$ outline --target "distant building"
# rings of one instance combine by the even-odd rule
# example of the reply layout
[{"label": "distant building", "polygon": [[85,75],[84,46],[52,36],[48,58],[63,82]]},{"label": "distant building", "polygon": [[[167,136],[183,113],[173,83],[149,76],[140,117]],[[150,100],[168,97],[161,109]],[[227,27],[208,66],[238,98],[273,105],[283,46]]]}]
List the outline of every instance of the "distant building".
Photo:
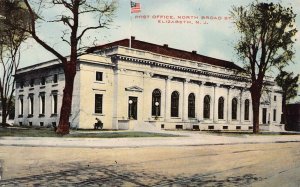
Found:
[{"label": "distant building", "polygon": [[[248,89],[249,83],[247,78],[237,72],[244,70],[231,62],[201,55],[195,51],[189,52],[172,48],[167,45],[158,45],[137,40],[132,38],[130,49],[129,45],[130,41],[126,39],[88,49],[89,54],[81,56],[78,60],[77,73],[75,78],[72,108],[72,114],[70,118],[71,127],[82,128],[93,128],[93,124],[96,122],[95,118],[99,118],[104,124],[103,128],[110,129],[123,129],[156,128],[175,129],[228,130],[247,130],[252,129],[252,106],[250,93]],[[17,71],[16,78],[17,83],[16,92],[16,114],[15,123],[22,125],[46,126],[58,123],[64,84],[64,76],[62,67],[58,60],[54,60],[23,68]],[[262,130],[283,130],[280,118],[282,112],[281,104],[282,97],[279,89],[271,79],[266,81],[270,91],[263,94],[260,111],[260,122]]]},{"label": "distant building", "polygon": [[297,104],[287,104],[287,119],[286,130],[291,131],[300,131],[300,103],[295,103]]}]

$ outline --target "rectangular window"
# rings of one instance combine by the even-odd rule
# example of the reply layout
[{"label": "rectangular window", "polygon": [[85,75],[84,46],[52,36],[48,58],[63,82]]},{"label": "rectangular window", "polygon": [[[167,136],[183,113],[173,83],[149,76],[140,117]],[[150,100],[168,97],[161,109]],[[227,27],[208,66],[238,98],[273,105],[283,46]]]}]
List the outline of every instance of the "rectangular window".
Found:
[{"label": "rectangular window", "polygon": [[276,121],[276,109],[274,109],[273,112],[273,121]]},{"label": "rectangular window", "polygon": [[47,78],[43,77],[41,79],[41,85],[45,85],[46,81],[46,79]]},{"label": "rectangular window", "polygon": [[262,111],[262,120],[263,124],[267,124],[267,108],[263,108]]},{"label": "rectangular window", "polygon": [[101,94],[95,94],[95,113],[98,114],[102,114],[102,109],[103,99],[103,95]]},{"label": "rectangular window", "polygon": [[45,114],[45,94],[44,93],[40,93],[40,114],[43,115]]},{"label": "rectangular window", "polygon": [[58,102],[57,104],[58,98],[58,97],[57,93],[51,93],[53,94],[52,97],[52,114],[57,114],[57,110]]},{"label": "rectangular window", "polygon": [[33,87],[34,85],[34,79],[31,79],[30,82],[30,87]]},{"label": "rectangular window", "polygon": [[103,81],[103,72],[96,72],[96,81]]},{"label": "rectangular window", "polygon": [[22,116],[23,114],[23,97],[22,95],[19,99],[19,116]]},{"label": "rectangular window", "polygon": [[27,114],[32,115],[33,115],[34,109],[34,95],[32,94],[30,95],[29,96],[29,113]]},{"label": "rectangular window", "polygon": [[58,81],[58,74],[54,74],[53,79],[53,83],[57,83]]},{"label": "rectangular window", "polygon": [[274,101],[278,100],[277,99],[276,95],[275,97],[274,95]]},{"label": "rectangular window", "polygon": [[24,82],[22,81],[18,84],[20,84],[20,88],[23,89],[24,87]]}]

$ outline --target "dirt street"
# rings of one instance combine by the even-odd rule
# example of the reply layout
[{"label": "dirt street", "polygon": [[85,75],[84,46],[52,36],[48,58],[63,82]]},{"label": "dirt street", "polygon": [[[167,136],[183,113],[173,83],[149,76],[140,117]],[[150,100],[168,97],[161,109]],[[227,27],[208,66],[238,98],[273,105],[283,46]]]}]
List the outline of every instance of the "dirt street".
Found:
[{"label": "dirt street", "polygon": [[75,148],[39,147],[0,146],[0,162],[2,166],[2,179],[0,182],[0,186],[59,186],[63,185],[72,186],[97,186],[101,185],[110,186],[194,186],[243,186],[247,185],[256,186],[300,186],[300,142],[296,143],[249,144],[202,146],[183,146],[124,148]]}]

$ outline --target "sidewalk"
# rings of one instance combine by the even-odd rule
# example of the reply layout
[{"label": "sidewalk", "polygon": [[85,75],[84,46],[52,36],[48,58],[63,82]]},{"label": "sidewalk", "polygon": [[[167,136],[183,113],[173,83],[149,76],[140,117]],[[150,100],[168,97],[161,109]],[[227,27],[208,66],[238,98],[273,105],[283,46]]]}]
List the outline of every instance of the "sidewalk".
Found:
[{"label": "sidewalk", "polygon": [[300,142],[300,135],[223,135],[206,133],[200,132],[178,131],[166,131],[162,133],[181,135],[185,137],[162,137],[140,138],[69,138],[37,137],[0,137],[0,146],[15,146],[54,147],[81,147],[104,148],[143,147],[160,146],[190,146],[213,145],[240,144],[268,143]]}]

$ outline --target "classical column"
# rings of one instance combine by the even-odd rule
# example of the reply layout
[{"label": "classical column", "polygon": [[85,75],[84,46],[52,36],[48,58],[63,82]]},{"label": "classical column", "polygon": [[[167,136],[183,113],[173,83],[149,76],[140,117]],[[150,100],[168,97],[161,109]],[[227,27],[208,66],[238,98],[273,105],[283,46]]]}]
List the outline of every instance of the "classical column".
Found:
[{"label": "classical column", "polygon": [[[141,104],[143,104],[143,120],[150,120],[152,117],[152,94],[153,90],[148,89],[148,86],[153,75],[153,73],[149,72],[144,72],[143,81],[143,90],[144,88],[143,95],[143,100]],[[149,107],[144,107],[146,106],[151,106]]]},{"label": "classical column", "polygon": [[216,89],[216,85],[214,85],[213,88],[213,95],[211,103],[212,110],[211,111],[213,112],[210,113],[212,117],[211,120],[212,118],[213,122],[216,122],[215,115],[215,109],[216,109],[215,105],[216,93],[215,94]]},{"label": "classical column", "polygon": [[218,122],[218,99],[216,95],[217,95],[216,92],[217,87],[221,86],[219,85],[221,84],[216,84],[214,87],[213,106],[213,122],[216,123]]},{"label": "classical column", "polygon": [[196,102],[197,100],[196,104],[197,112],[197,119],[201,121],[203,120],[203,107],[204,101],[203,103],[204,95],[204,86],[205,82],[201,82],[203,83],[199,84],[199,90],[198,97],[196,97]]},{"label": "classical column", "polygon": [[119,128],[118,125],[118,118],[119,113],[118,108],[119,98],[120,98],[118,94],[119,94],[119,75],[121,70],[119,69],[115,70],[114,69],[113,79],[114,77],[113,82],[114,80],[113,89],[113,104],[112,111],[113,117],[112,124],[113,122],[112,127],[113,129],[117,129]]},{"label": "classical column", "polygon": [[231,92],[232,88],[233,88],[235,87],[232,86],[228,87],[227,98],[227,121],[229,125],[231,122],[231,106],[230,108],[231,102]]},{"label": "classical column", "polygon": [[170,86],[172,77],[173,78],[172,76],[168,76],[166,80],[165,95],[165,119],[167,122],[170,118],[171,103],[170,103],[171,98],[170,93],[171,95],[170,90]]},{"label": "classical column", "polygon": [[274,106],[272,106],[273,104],[274,96],[274,92],[272,92],[275,90],[271,90],[273,91],[270,93],[271,97],[270,95],[269,111],[269,116],[270,114],[269,121],[270,122],[269,124],[270,126],[273,122],[273,117],[274,113],[273,115],[274,111]]},{"label": "classical column", "polygon": [[243,115],[245,111],[244,112],[244,108],[243,105],[244,107],[243,94],[243,88],[241,88],[240,91],[240,111],[239,109],[240,113],[240,117],[239,121],[240,119],[240,124],[242,124],[244,119],[244,115]]},{"label": "classical column", "polygon": [[188,84],[190,81],[190,79],[185,79],[183,83],[183,94],[182,109],[182,119],[183,121],[187,121],[188,119],[188,93],[189,95],[188,90]]}]

